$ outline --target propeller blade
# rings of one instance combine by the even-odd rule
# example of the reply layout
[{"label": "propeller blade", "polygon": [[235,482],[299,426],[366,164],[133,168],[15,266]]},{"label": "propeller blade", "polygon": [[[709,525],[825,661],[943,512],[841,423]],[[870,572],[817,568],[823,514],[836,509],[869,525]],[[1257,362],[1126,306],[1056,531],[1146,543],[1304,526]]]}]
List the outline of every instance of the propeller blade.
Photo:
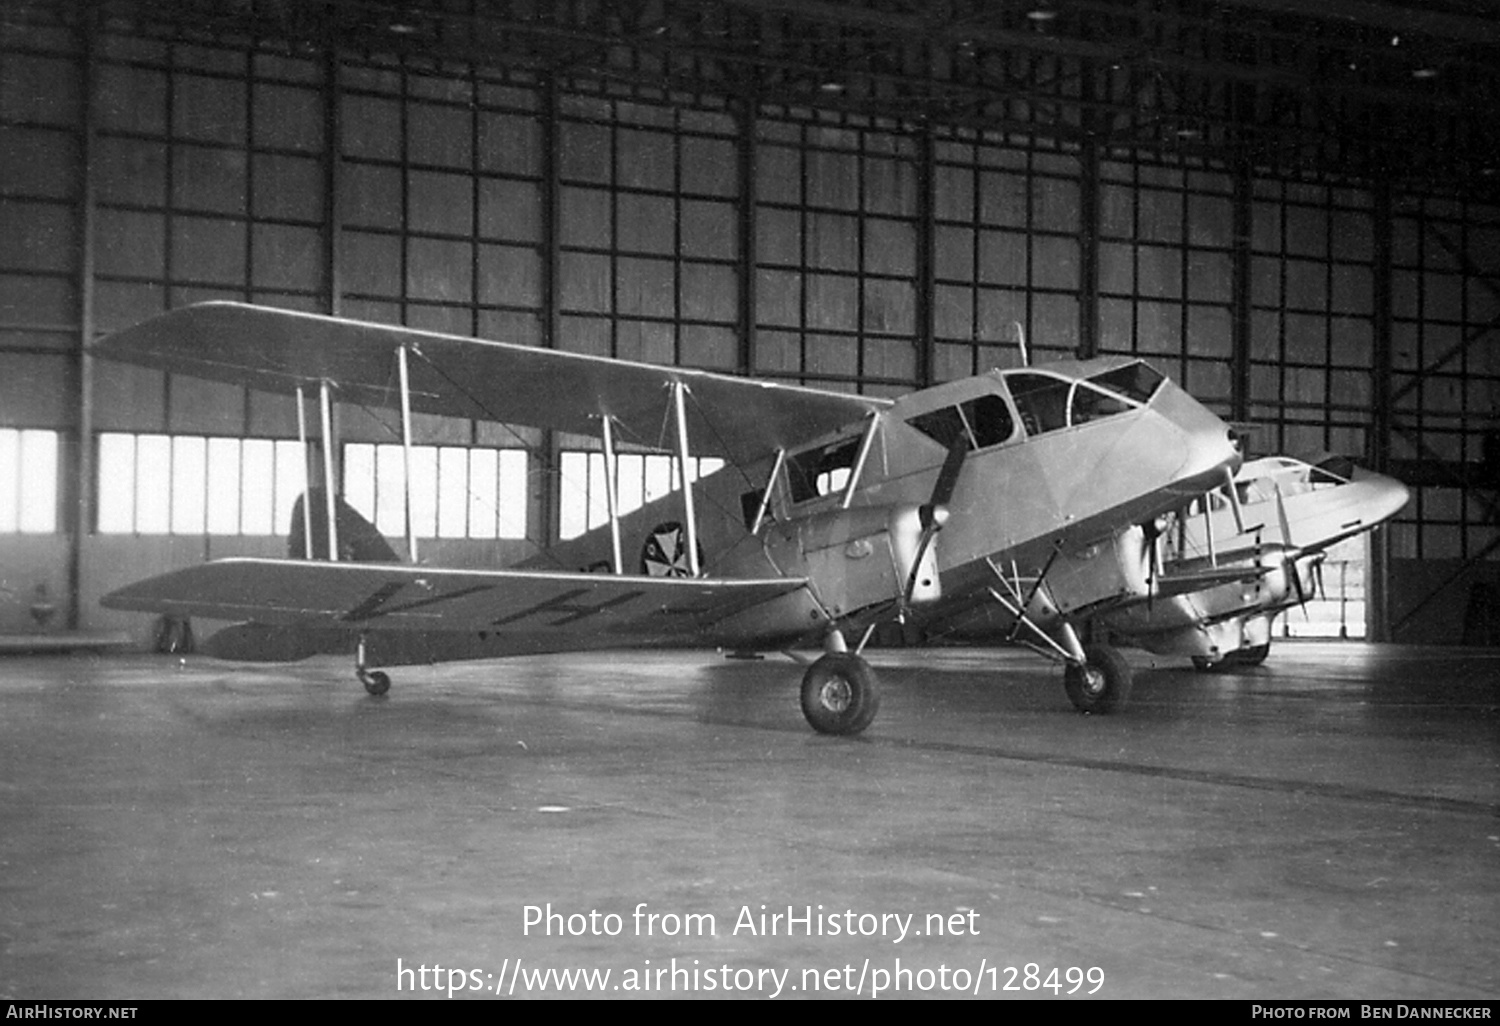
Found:
[{"label": "propeller blade", "polygon": [[949,514],[948,505],[956,488],[969,448],[968,432],[960,432],[950,445],[928,502],[918,509],[922,530],[909,576],[902,595],[902,605],[909,603],[915,589],[922,562],[936,534],[946,524]]},{"label": "propeller blade", "polygon": [[950,446],[928,502],[921,507],[922,524],[925,529],[930,527],[935,517],[936,510],[940,507],[945,507],[951,500],[968,453],[968,436],[961,433]]},{"label": "propeller blade", "polygon": [[1296,548],[1291,536],[1291,530],[1283,493],[1279,483],[1275,483],[1275,491],[1278,517],[1284,545],[1291,550]]},{"label": "propeller blade", "polygon": [[1290,577],[1300,605],[1305,606],[1308,600],[1307,594],[1296,565],[1295,557],[1288,557],[1284,563],[1286,570]]}]

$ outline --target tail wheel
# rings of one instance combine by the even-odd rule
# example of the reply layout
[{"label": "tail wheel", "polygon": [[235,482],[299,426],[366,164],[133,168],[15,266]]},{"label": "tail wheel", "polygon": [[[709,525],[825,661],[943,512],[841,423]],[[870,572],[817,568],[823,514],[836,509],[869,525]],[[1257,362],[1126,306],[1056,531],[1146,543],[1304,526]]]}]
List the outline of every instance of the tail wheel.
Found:
[{"label": "tail wheel", "polygon": [[[685,578],[692,576],[691,564],[688,558],[686,532],[681,523],[673,521],[659,524],[648,535],[642,550],[640,573],[648,576]],[[703,552],[700,544],[698,554],[698,565],[703,566]]]},{"label": "tail wheel", "polygon": [[381,671],[361,671],[357,674],[367,693],[373,696],[383,696],[389,691],[391,683],[389,675]]},{"label": "tail wheel", "polygon": [[1127,661],[1119,651],[1107,645],[1096,645],[1085,648],[1086,661],[1082,666],[1070,664],[1065,670],[1064,685],[1068,697],[1079,711],[1086,713],[1108,714],[1119,710],[1126,704],[1133,684],[1133,673]]},{"label": "tail wheel", "polygon": [[804,715],[811,726],[820,733],[839,735],[852,735],[863,731],[873,720],[879,708],[879,697],[875,674],[867,662],[858,656],[848,653],[830,653],[820,658],[810,666],[803,679],[801,698]]}]

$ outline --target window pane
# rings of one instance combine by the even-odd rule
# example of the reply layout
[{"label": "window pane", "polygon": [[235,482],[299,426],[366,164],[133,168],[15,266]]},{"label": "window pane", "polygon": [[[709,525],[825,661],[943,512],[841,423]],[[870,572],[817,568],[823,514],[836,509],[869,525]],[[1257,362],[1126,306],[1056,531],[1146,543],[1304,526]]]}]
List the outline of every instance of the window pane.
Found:
[{"label": "window pane", "polygon": [[496,537],[499,521],[499,455],[496,450],[488,449],[469,450],[468,493],[468,536],[473,538],[492,539]]},{"label": "window pane", "polygon": [[171,439],[163,435],[142,435],[137,440],[136,511],[136,532],[143,534],[167,534],[170,528],[171,498]]},{"label": "window pane", "polygon": [[502,538],[521,539],[526,536],[528,484],[528,459],[525,450],[503,450],[500,455],[500,482],[499,486],[500,520],[499,534]]},{"label": "window pane", "polygon": [[466,449],[446,447],[439,450],[438,473],[437,511],[438,515],[437,532],[440,538],[462,538],[466,536],[468,477],[468,461]]},{"label": "window pane", "polygon": [[604,455],[600,453],[590,453],[588,460],[588,473],[589,481],[588,490],[589,500],[588,527],[592,529],[608,523],[608,499]]},{"label": "window pane", "polygon": [[[437,524],[438,477],[436,447],[413,447],[411,455],[412,484],[411,489],[411,509],[416,534],[423,537],[435,537]],[[401,446],[391,446],[400,461],[402,454]],[[398,494],[395,499],[399,504],[404,499]]]},{"label": "window pane", "polygon": [[402,448],[397,446],[381,445],[377,447],[376,490],[376,527],[387,538],[403,538],[406,533],[405,500],[405,470]]},{"label": "window pane", "polygon": [[20,475],[19,432],[13,429],[0,430],[0,532],[13,532],[17,530],[19,519],[19,485]]},{"label": "window pane", "polygon": [[277,535],[289,535],[293,505],[306,488],[306,452],[301,442],[288,440],[275,442],[275,484],[273,504],[273,533]]},{"label": "window pane", "polygon": [[262,439],[246,439],[241,445],[240,529],[244,534],[268,536],[273,534],[275,489],[275,449],[273,441]]},{"label": "window pane", "polygon": [[619,507],[622,515],[635,511],[644,504],[645,494],[645,458],[637,454],[627,454],[617,457],[617,468]]},{"label": "window pane", "polygon": [[560,456],[560,483],[559,535],[562,540],[581,536],[586,531],[587,505],[587,453],[577,452],[562,452]]},{"label": "window pane", "polygon": [[202,534],[206,520],[206,439],[202,437],[178,437],[173,440],[172,468],[171,533],[176,534]]},{"label": "window pane", "polygon": [[645,479],[646,485],[645,496],[647,504],[668,494],[672,489],[676,475],[674,471],[674,461],[671,457],[659,455],[645,456]]},{"label": "window pane", "polygon": [[21,431],[20,460],[20,494],[19,527],[22,532],[35,533],[49,533],[56,530],[58,433],[54,431],[42,430]]},{"label": "window pane", "polygon": [[240,462],[241,441],[237,439],[215,438],[209,440],[207,451],[208,468],[207,489],[207,530],[209,534],[232,535],[239,533],[240,496],[239,489],[241,479]]},{"label": "window pane", "polygon": [[345,502],[367,520],[374,520],[376,486],[375,445],[363,443],[351,443],[344,446],[343,487],[343,497]]}]

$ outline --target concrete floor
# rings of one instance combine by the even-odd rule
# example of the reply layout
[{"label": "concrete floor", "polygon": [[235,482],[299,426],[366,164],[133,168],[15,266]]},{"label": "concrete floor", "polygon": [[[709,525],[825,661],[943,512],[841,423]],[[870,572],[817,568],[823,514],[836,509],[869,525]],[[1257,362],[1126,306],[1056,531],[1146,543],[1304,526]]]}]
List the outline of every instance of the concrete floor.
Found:
[{"label": "concrete floor", "polygon": [[[803,725],[791,662],[727,662],[709,653],[560,656],[398,671],[390,697],[369,699],[340,660],[256,667],[163,657],[17,657],[0,662],[0,998],[382,997],[452,982],[526,994],[533,970],[609,969],[608,994],[644,984],[684,992],[723,997],[725,983],[757,995],[805,996],[810,987],[955,986],[1001,996],[1040,994],[1054,966],[1064,993],[1097,968],[1101,997],[1491,998],[1500,995],[1500,653],[1285,642],[1263,668],[1213,676],[1131,652],[1139,676],[1131,711],[1108,719],[1074,714],[1053,668],[1027,653],[953,650],[872,653],[884,686],[881,716],[860,740],[820,738]],[[619,935],[561,935],[525,926],[527,905],[563,913],[618,913]],[[734,927],[745,907],[756,917],[811,905],[825,935],[767,936]],[[910,935],[829,936],[846,913],[912,915]],[[714,935],[664,935],[687,913],[713,914]],[[662,914],[649,937],[632,911]]]}]

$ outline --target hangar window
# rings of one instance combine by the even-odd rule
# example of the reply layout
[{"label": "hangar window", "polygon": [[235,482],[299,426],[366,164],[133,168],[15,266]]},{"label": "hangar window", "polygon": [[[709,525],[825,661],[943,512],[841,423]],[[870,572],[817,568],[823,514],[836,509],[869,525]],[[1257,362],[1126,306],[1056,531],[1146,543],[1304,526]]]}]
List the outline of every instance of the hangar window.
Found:
[{"label": "hangar window", "polygon": [[[517,539],[525,537],[527,454],[524,450],[415,445],[411,449],[411,513],[415,536],[425,538]],[[404,446],[396,444],[347,443],[344,447],[344,498],[352,507],[373,521],[378,531],[389,539],[406,536],[407,501]]]},{"label": "hangar window", "polygon": [[[603,452],[563,451],[560,464],[562,481],[559,537],[563,540],[573,539],[608,523],[607,477]],[[617,490],[620,515],[625,515],[681,489],[675,456],[657,453],[619,453],[617,457]],[[702,457],[689,460],[689,480],[696,481],[712,474],[726,465],[721,458]]]},{"label": "hangar window", "polygon": [[293,440],[217,438],[155,434],[104,433],[98,437],[97,530],[105,534],[194,534],[268,536],[289,532],[292,506],[305,484],[305,459],[301,445]]},{"label": "hangar window", "polygon": [[[151,434],[104,433],[99,436],[97,530],[103,534],[253,536],[289,535],[294,505],[306,487],[306,453],[297,440]],[[486,539],[525,537],[526,454],[519,450],[413,446],[413,510],[418,536]],[[404,465],[401,445],[349,444],[344,447],[344,499],[390,539],[405,535]]]},{"label": "hangar window", "polygon": [[57,531],[57,485],[59,437],[57,431],[0,429],[0,533],[51,533]]}]

